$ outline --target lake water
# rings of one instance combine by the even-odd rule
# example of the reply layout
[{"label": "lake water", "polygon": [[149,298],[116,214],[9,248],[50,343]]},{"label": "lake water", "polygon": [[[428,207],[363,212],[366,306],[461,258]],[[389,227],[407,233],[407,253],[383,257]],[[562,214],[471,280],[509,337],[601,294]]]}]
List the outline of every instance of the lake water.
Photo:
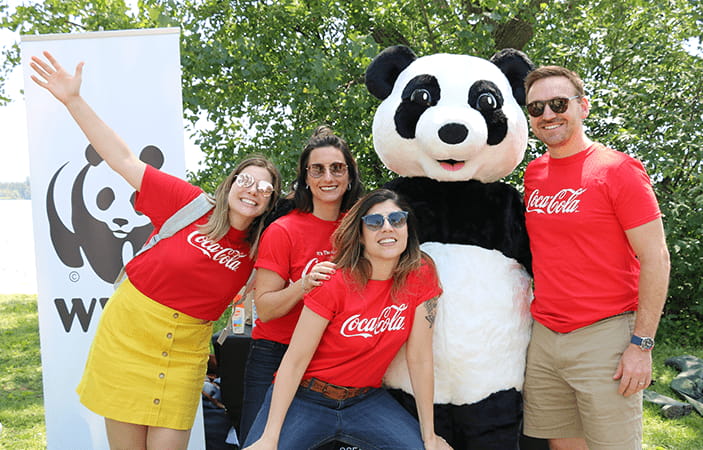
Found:
[{"label": "lake water", "polygon": [[34,240],[31,205],[31,200],[0,200],[0,294],[37,294],[37,289]]}]

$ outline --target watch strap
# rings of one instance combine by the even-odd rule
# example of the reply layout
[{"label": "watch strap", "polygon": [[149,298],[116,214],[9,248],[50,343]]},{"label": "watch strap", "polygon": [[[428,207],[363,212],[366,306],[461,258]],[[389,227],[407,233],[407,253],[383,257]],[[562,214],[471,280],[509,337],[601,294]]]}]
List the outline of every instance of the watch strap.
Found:
[{"label": "watch strap", "polygon": [[641,350],[646,351],[651,351],[654,346],[654,339],[650,337],[641,337],[636,335],[632,335],[630,342],[635,345],[639,346]]}]

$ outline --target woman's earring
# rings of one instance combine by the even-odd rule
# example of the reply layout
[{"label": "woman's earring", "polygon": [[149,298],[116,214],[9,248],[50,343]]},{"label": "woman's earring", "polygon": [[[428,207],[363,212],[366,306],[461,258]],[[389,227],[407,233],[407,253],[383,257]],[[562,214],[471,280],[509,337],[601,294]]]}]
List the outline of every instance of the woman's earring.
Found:
[{"label": "woman's earring", "polygon": [[348,185],[347,190],[350,191],[351,191],[352,185],[351,181],[347,183],[349,184]]},{"label": "woman's earring", "polygon": [[309,190],[310,189],[308,184],[306,182],[305,189]]}]

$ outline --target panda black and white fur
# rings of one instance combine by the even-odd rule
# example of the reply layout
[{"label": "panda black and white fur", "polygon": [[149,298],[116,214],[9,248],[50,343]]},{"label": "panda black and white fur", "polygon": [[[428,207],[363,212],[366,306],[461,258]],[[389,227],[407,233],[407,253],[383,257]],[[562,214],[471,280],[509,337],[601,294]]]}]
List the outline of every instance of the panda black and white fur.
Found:
[{"label": "panda black and white fur", "polygon": [[[68,163],[63,164],[54,174],[47,189],[47,213],[51,240],[59,258],[68,267],[83,267],[86,260],[97,276],[107,283],[113,283],[123,267],[143,245],[153,230],[153,226],[148,218],[135,210],[136,192],[119,187],[126,185],[124,179],[106,164],[90,144],[85,150],[86,163],[78,174],[71,189],[71,227],[64,223],[59,215],[56,203],[55,185]],[[164,162],[163,152],[157,146],[149,145],[142,149],[139,155],[140,160],[157,168],[161,168]]]},{"label": "panda black and white fur", "polygon": [[[422,247],[435,261],[444,292],[440,298],[434,326],[435,414],[436,429],[455,449],[474,448],[517,448],[522,416],[522,391],[526,350],[530,336],[531,260],[524,219],[524,208],[520,193],[510,185],[496,181],[512,172],[523,158],[527,142],[527,123],[520,106],[524,101],[523,79],[534,66],[523,53],[515,50],[504,50],[489,60],[466,55],[436,54],[419,58],[406,46],[394,46],[380,53],[366,70],[366,86],[372,94],[382,100],[373,121],[373,137],[375,150],[385,165],[400,176],[385,186],[400,193],[411,205],[418,219],[418,232]],[[384,381],[388,387],[412,393],[403,350],[389,367]],[[401,401],[412,410],[412,398],[405,393]]]}]

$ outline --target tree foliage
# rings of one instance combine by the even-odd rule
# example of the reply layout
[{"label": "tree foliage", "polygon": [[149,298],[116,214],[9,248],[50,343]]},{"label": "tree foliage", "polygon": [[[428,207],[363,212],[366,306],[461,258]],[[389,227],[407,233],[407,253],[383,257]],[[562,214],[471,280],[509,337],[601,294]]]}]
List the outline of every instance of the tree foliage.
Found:
[{"label": "tree foliage", "polygon": [[[700,239],[703,229],[702,110],[699,86],[703,68],[700,44],[703,34],[703,6],[700,0],[547,1],[447,0],[370,1],[266,0],[139,0],[139,12],[133,15],[121,0],[47,0],[9,12],[0,2],[0,27],[30,34],[170,26],[180,26],[184,111],[192,134],[206,155],[205,164],[190,178],[206,188],[212,188],[242,155],[254,152],[266,154],[280,167],[286,180],[292,180],[295,163],[306,138],[318,124],[327,123],[348,140],[359,162],[366,185],[372,188],[392,176],[379,161],[372,149],[371,124],[378,101],[367,92],[363,83],[365,67],[383,47],[405,43],[419,55],[442,52],[463,53],[487,57],[507,45],[524,50],[538,64],[559,64],[573,69],[583,76],[593,108],[587,123],[591,137],[643,160],[655,184],[663,212],[673,264],[671,286],[663,330],[685,330],[685,338],[701,343],[699,334],[685,328],[703,317],[702,286],[703,256]],[[18,49],[12,48],[0,69],[0,83],[9,69],[18,64]],[[525,161],[544,151],[540,143],[531,141]],[[520,186],[525,162],[507,180]]]}]

